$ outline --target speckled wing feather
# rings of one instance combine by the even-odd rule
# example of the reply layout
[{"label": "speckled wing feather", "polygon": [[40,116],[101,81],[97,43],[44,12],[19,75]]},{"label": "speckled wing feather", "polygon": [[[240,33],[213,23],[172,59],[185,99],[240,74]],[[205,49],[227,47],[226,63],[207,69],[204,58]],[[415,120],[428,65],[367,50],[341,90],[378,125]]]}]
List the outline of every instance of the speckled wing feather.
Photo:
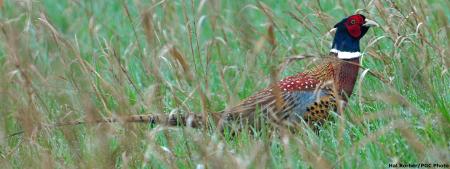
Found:
[{"label": "speckled wing feather", "polygon": [[[293,76],[287,77],[276,84],[276,87],[280,90],[274,90],[274,88],[272,87],[267,88],[244,100],[239,104],[224,111],[223,112],[224,119],[232,121],[243,118],[248,120],[248,122],[252,122],[258,110],[262,116],[276,121],[289,119],[289,121],[299,121],[299,118],[303,118],[304,115],[309,114],[310,106],[319,101],[324,97],[329,97],[332,92],[331,87],[325,83],[331,81],[332,83],[334,72],[332,63],[328,63],[313,69],[304,73],[299,73]],[[278,92],[281,99],[281,104],[277,106],[276,94]],[[315,119],[310,118],[312,122]]]}]

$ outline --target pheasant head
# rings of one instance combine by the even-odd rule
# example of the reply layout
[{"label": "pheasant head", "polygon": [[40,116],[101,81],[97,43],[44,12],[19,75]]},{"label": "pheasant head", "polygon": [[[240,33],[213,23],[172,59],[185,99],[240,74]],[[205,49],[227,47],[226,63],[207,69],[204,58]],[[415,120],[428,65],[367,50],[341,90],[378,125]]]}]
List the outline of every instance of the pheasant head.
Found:
[{"label": "pheasant head", "polygon": [[370,27],[374,26],[378,27],[379,25],[375,22],[366,18],[365,16],[360,14],[356,14],[345,18],[335,25],[331,32],[335,32],[335,36],[333,40],[332,49],[329,51],[334,54],[340,59],[350,59],[357,58],[361,56],[359,43],[361,38],[366,34]]}]

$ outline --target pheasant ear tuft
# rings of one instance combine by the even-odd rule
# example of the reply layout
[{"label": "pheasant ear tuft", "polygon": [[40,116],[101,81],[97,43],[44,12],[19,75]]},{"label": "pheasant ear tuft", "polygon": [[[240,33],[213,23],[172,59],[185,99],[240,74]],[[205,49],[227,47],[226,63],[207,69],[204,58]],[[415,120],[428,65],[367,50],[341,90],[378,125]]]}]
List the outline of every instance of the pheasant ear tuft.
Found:
[{"label": "pheasant ear tuft", "polygon": [[326,33],[329,35],[335,36],[334,35],[336,34],[337,28],[333,28]]}]

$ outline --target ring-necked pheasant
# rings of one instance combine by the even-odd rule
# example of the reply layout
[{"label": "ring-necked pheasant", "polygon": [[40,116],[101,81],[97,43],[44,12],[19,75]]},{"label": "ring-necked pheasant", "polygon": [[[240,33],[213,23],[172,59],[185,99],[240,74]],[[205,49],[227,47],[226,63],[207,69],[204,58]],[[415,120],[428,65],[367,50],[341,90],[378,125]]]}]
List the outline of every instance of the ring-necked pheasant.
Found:
[{"label": "ring-necked pheasant", "polygon": [[[240,120],[244,119],[252,124],[255,116],[261,116],[277,123],[277,124],[284,123],[290,124],[299,122],[303,119],[310,124],[316,123],[321,124],[328,118],[330,111],[336,111],[339,106],[345,107],[348,98],[352,93],[358,73],[359,67],[359,59],[361,55],[359,41],[367,32],[370,26],[378,26],[377,23],[360,14],[356,14],[348,17],[336,24],[332,30],[336,32],[329,55],[338,59],[331,59],[311,70],[288,77],[280,81],[273,87],[269,87],[246,99],[236,106],[222,112],[221,122],[231,120]],[[338,105],[339,100],[341,104]],[[258,114],[254,113],[262,112]]]},{"label": "ring-necked pheasant", "polygon": [[[360,40],[366,33],[371,26],[378,26],[377,23],[360,14],[356,14],[348,17],[336,24],[332,30],[335,35],[329,55],[336,59],[331,59],[311,70],[288,77],[244,100],[237,105],[217,113],[212,113],[214,122],[220,125],[221,128],[230,121],[245,122],[250,125],[254,124],[256,116],[261,116],[265,119],[280,124],[286,124],[299,123],[303,118],[308,124],[321,123],[327,119],[330,111],[336,111],[338,106],[337,101],[346,102],[348,98],[352,93],[359,69],[360,48],[359,44]],[[60,123],[58,126],[63,125],[72,125],[86,123],[115,122],[117,121],[132,122],[143,122],[169,125],[171,126],[182,125],[194,127],[200,127],[205,120],[200,114],[190,113],[186,115],[181,115],[169,116],[150,114],[152,115],[136,115],[120,118],[103,119],[91,121],[76,121]]]}]

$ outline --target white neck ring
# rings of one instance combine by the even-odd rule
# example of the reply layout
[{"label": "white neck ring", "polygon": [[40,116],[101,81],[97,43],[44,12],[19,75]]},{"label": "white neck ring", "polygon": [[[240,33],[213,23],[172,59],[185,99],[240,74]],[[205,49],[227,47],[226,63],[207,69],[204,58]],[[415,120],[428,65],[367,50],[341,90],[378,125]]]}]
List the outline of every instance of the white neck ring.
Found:
[{"label": "white neck ring", "polygon": [[334,48],[329,51],[332,53],[336,53],[338,58],[341,59],[349,59],[358,58],[362,55],[361,54],[360,52],[350,52],[340,51],[336,49],[334,49]]}]

